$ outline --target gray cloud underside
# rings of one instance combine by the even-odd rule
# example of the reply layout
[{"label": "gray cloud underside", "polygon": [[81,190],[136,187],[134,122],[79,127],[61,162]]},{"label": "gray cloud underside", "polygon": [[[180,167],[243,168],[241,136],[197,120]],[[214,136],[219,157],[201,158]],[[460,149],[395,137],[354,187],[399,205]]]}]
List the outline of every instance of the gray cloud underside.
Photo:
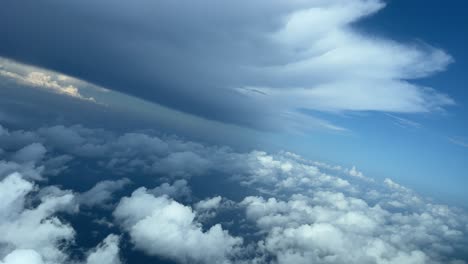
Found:
[{"label": "gray cloud underside", "polygon": [[148,1],[142,0],[130,3],[107,1],[58,2],[54,1],[6,1],[0,11],[0,56],[51,69],[112,89],[146,99],[177,110],[218,121],[271,130],[286,122],[299,125],[305,119],[312,124],[318,122],[309,116],[301,114],[296,109],[308,109],[333,112],[348,111],[424,112],[437,110],[454,103],[451,98],[429,87],[417,86],[412,80],[429,76],[445,69],[454,60],[443,51],[424,44],[405,44],[362,33],[354,28],[354,23],[385,8],[380,0],[287,1],[238,1],[223,4],[210,0],[199,2]]}]

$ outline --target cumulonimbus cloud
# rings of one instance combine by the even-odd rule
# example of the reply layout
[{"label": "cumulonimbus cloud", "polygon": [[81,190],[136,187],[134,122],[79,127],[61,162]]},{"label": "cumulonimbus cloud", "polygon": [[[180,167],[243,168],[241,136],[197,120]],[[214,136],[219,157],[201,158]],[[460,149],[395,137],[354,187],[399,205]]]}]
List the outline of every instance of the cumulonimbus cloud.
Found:
[{"label": "cumulonimbus cloud", "polygon": [[[415,79],[423,78],[444,70],[454,60],[445,51],[420,43],[403,43],[359,31],[355,23],[376,13],[386,6],[381,0],[287,1],[239,1],[221,4],[217,1],[207,0],[198,3],[142,0],[130,3],[82,1],[74,3],[58,3],[54,1],[28,2],[31,9],[22,8],[23,3],[7,2],[0,12],[0,36],[9,36],[0,45],[0,55],[58,71],[94,83],[164,105],[177,110],[215,120],[263,129],[278,129],[278,125],[301,123],[298,119],[307,119],[310,127],[319,126],[337,128],[323,120],[317,120],[296,110],[303,109],[331,112],[354,111],[376,111],[409,113],[435,111],[454,104],[454,100],[439,90],[414,83]],[[56,24],[60,13],[61,24]]]}]

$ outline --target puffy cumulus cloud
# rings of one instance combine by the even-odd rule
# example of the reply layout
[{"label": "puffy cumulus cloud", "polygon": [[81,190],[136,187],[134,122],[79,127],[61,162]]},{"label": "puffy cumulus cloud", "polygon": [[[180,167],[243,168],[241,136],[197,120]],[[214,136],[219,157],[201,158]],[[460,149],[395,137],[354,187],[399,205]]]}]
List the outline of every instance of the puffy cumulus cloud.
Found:
[{"label": "puffy cumulus cloud", "polygon": [[36,162],[43,159],[44,156],[47,150],[46,149],[41,143],[33,143],[19,150],[13,154],[12,159],[13,161],[22,163],[31,162]]},{"label": "puffy cumulus cloud", "polygon": [[75,241],[76,232],[71,225],[64,221],[58,214],[67,212],[74,213],[78,211],[78,205],[75,200],[77,195],[69,191],[62,190],[54,186],[47,186],[40,189],[33,183],[24,179],[20,173],[13,173],[0,181],[0,224],[0,264],[39,264],[72,263],[94,264],[99,263],[120,263],[119,250],[119,237],[115,235],[110,235],[100,244],[89,252],[85,261],[81,262],[70,257],[67,250]]},{"label": "puffy cumulus cloud", "polygon": [[193,175],[200,175],[207,171],[210,166],[210,161],[205,159],[201,157],[198,154],[188,151],[181,152],[171,153],[166,157],[160,160],[152,166],[155,172],[167,173],[171,176],[186,177]]},{"label": "puffy cumulus cloud", "polygon": [[[122,135],[101,129],[91,129],[80,126],[42,127],[34,131],[9,131],[3,127],[0,144],[5,151],[1,155],[2,159],[12,159],[0,162],[2,181],[0,212],[0,231],[6,230],[0,241],[0,259],[7,264],[13,257],[46,261],[68,257],[58,247],[57,241],[71,241],[74,233],[72,228],[54,215],[78,204],[86,205],[92,223],[110,227],[117,224],[128,236],[136,249],[146,254],[184,263],[394,263],[464,263],[468,257],[468,214],[463,210],[432,202],[390,179],[381,182],[367,177],[355,167],[347,168],[309,160],[287,151],[271,154],[260,151],[241,153],[225,147],[209,146],[168,136],[156,136],[151,133],[126,133]],[[26,172],[30,170],[41,176],[45,173],[38,167],[51,163],[60,164],[74,156],[75,162],[95,160],[98,169],[109,170],[114,174],[135,175],[145,174],[161,182],[160,186],[150,189],[141,187],[124,199],[118,196],[129,183],[126,179],[99,182],[87,192],[80,194],[62,190],[54,186],[44,186],[36,193],[30,176],[10,176],[13,171]],[[189,187],[204,175],[218,177],[223,181],[229,181],[229,188],[243,190],[230,197],[220,185],[215,194],[207,195]],[[118,236],[110,236],[99,246],[88,253],[88,261],[118,258]],[[118,198],[120,201],[114,210],[102,210],[98,206],[103,205],[110,209]],[[52,230],[45,243],[42,230]],[[29,203],[31,194],[39,203]],[[36,239],[25,240],[32,234]],[[15,143],[7,143],[10,136]],[[100,210],[99,214],[93,214],[92,210]],[[34,221],[27,217],[35,214]],[[22,235],[23,228],[28,236]]]},{"label": "puffy cumulus cloud", "polygon": [[44,169],[43,165],[38,167],[33,163],[20,164],[15,162],[3,160],[0,160],[0,179],[4,178],[11,174],[12,173],[16,172],[20,172],[23,176],[29,179],[38,180],[42,180],[44,179],[42,175]]},{"label": "puffy cumulus cloud", "polygon": [[[68,168],[67,163],[73,159],[72,155],[62,154],[50,153],[50,143],[43,140],[37,131],[27,131],[21,130],[9,131],[2,127],[2,133],[0,133],[0,178],[3,178],[14,172],[20,172],[23,177],[34,180],[45,180],[45,176],[53,175],[54,176],[59,174]],[[47,149],[43,143],[47,143]]]},{"label": "puffy cumulus cloud", "polygon": [[220,169],[230,173],[244,185],[253,187],[260,191],[270,195],[283,196],[295,192],[309,194],[318,190],[326,190],[330,189],[350,192],[355,191],[357,186],[351,184],[349,179],[339,177],[323,172],[310,161],[305,160],[298,155],[288,152],[280,152],[274,155],[259,151],[251,151],[253,152],[242,154],[228,152],[221,158],[226,159]]},{"label": "puffy cumulus cloud", "polygon": [[198,211],[206,211],[219,208],[220,204],[221,206],[222,197],[220,196],[215,196],[217,197],[210,198],[200,201],[195,204],[195,209]]},{"label": "puffy cumulus cloud", "polygon": [[234,201],[224,198],[220,196],[214,196],[216,197],[209,198],[196,202],[193,207],[196,212],[196,217],[198,221],[203,222],[210,220],[215,218],[221,210],[225,211],[230,210],[236,207],[238,205]]},{"label": "puffy cumulus cloud", "polygon": [[44,264],[44,262],[41,257],[36,251],[32,250],[22,249],[24,250],[16,250],[12,252],[5,257],[3,261],[0,261],[1,264]]},{"label": "puffy cumulus cloud", "polygon": [[109,235],[94,249],[90,252],[86,260],[86,264],[120,264],[121,262],[119,255],[119,248],[120,238],[116,235]]},{"label": "puffy cumulus cloud", "polygon": [[[66,210],[74,206],[74,195],[69,192],[65,192],[58,195],[51,194],[41,197],[39,205],[33,208],[26,207],[27,195],[34,191],[34,186],[31,182],[24,180],[20,174],[16,173],[8,176],[0,182],[0,199],[2,203],[0,207],[0,232],[2,235],[0,239],[0,255],[11,254],[5,257],[6,263],[16,257],[13,256],[21,256],[21,259],[38,261],[42,259],[46,263],[60,263],[66,261],[67,255],[60,249],[65,245],[73,240],[75,233],[72,227],[55,216],[55,213]],[[36,252],[24,251],[11,252],[17,249],[30,249]]]},{"label": "puffy cumulus cloud", "polygon": [[[328,122],[302,114],[296,109],[308,109],[331,112],[345,111],[426,112],[443,108],[454,103],[450,97],[432,88],[419,85],[413,80],[427,77],[444,70],[454,60],[445,51],[424,44],[399,42],[356,29],[356,22],[377,13],[386,6],[382,0],[371,0],[257,1],[253,3],[247,0],[220,4],[213,0],[205,0],[200,3],[138,0],[138,4],[106,2],[97,3],[88,0],[64,4],[48,1],[40,4],[30,1],[33,12],[24,9],[22,3],[11,2],[0,12],[0,35],[9,37],[0,48],[1,55],[55,69],[94,83],[103,84],[110,88],[144,98],[177,110],[224,122],[265,129],[273,129],[281,122],[283,128],[300,122],[333,129],[340,128]],[[50,85],[52,81],[42,76],[26,77],[21,77],[30,82]],[[97,25],[91,31],[87,22],[91,20]],[[42,26],[38,29],[35,23],[40,20]],[[61,21],[62,27],[55,26],[57,20]],[[36,44],[34,49],[29,49],[32,42]],[[69,52],[69,47],[74,47],[75,52]],[[27,22],[22,17],[32,17]],[[115,41],[123,44],[115,47]]]},{"label": "puffy cumulus cloud", "polygon": [[162,184],[148,191],[154,195],[157,196],[161,196],[165,195],[174,199],[183,199],[190,200],[191,198],[191,189],[190,189],[186,180],[176,180],[173,184],[165,183]]},{"label": "puffy cumulus cloud", "polygon": [[60,126],[43,127],[32,133],[36,136],[37,140],[45,143],[50,149],[64,153],[69,156],[60,157],[60,160],[68,159],[65,157],[75,156],[85,158],[91,158],[99,162],[100,165],[118,174],[125,174],[137,171],[149,174],[160,174],[169,177],[183,177],[188,178],[192,176],[203,175],[210,167],[210,160],[206,157],[211,155],[208,148],[200,144],[185,141],[171,137],[162,138],[154,135],[153,136],[143,133],[126,133],[122,135],[117,135],[109,131],[98,129],[91,129],[78,125],[67,127],[59,125]]},{"label": "puffy cumulus cloud", "polygon": [[241,203],[246,209],[246,216],[266,237],[259,241],[259,250],[265,252],[264,260],[273,259],[275,263],[452,263],[464,263],[467,253],[465,249],[468,244],[468,230],[465,224],[468,219],[466,212],[447,206],[432,203],[414,193],[413,191],[387,178],[382,184],[368,180],[353,167],[349,170],[324,164],[318,164],[336,173],[341,172],[346,178],[331,176],[322,172],[316,164],[289,153],[281,153],[275,156],[264,153],[251,154],[250,163],[245,163],[250,172],[241,178],[243,183],[257,188],[271,198],[255,197],[246,197]]},{"label": "puffy cumulus cloud", "polygon": [[38,141],[38,139],[37,134],[31,131],[19,130],[9,131],[6,127],[2,127],[0,135],[0,144],[3,148],[8,150],[12,149],[16,150],[26,146],[26,145],[34,143]]},{"label": "puffy cumulus cloud", "polygon": [[26,65],[2,58],[0,58],[0,77],[17,82],[19,84],[31,87],[43,89],[56,93],[76,98],[90,101],[94,101],[94,98],[90,97],[84,97],[76,86],[77,84],[81,85],[90,86],[82,81],[60,74],[50,71],[31,66]]},{"label": "puffy cumulus cloud", "polygon": [[129,179],[125,178],[120,180],[112,181],[108,180],[99,182],[93,187],[89,190],[79,195],[78,199],[80,204],[90,207],[95,206],[108,206],[108,203],[111,202],[114,193],[122,189],[130,184],[131,182]]},{"label": "puffy cumulus cloud", "polygon": [[[458,210],[445,206],[421,202],[416,208],[406,207],[396,211],[387,203],[385,195],[376,203],[372,203],[364,198],[358,198],[338,192],[319,191],[309,196],[295,194],[285,201],[273,198],[265,199],[261,197],[246,197],[242,203],[245,207],[247,219],[254,222],[259,229],[265,233],[265,238],[259,242],[260,250],[264,250],[266,255],[275,259],[275,263],[432,263],[464,263],[462,259],[456,260],[467,245],[467,230],[464,224],[468,218],[466,214],[459,215]],[[399,192],[393,189],[386,192]]]},{"label": "puffy cumulus cloud", "polygon": [[114,216],[116,220],[130,235],[135,247],[151,255],[154,255],[174,260],[180,263],[231,263],[230,259],[235,256],[242,242],[241,238],[232,236],[218,224],[211,227],[205,231],[203,231],[201,224],[195,221],[195,214],[189,206],[185,206],[165,196],[156,197],[150,193],[144,188],[139,188],[129,197],[124,197],[114,211]]}]

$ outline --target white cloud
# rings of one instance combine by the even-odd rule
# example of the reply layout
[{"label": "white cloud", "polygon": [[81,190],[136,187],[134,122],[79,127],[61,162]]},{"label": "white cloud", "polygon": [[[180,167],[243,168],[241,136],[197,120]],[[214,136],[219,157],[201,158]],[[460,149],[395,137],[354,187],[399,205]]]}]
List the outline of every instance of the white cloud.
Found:
[{"label": "white cloud", "polygon": [[215,196],[217,197],[210,198],[197,202],[194,207],[197,211],[208,211],[213,209],[217,209],[221,205],[222,197],[220,196]]},{"label": "white cloud", "polygon": [[427,46],[407,45],[374,36],[358,33],[349,25],[365,16],[375,13],[384,6],[381,1],[332,1],[310,8],[297,11],[290,15],[281,29],[273,34],[273,38],[290,54],[289,60],[282,64],[258,69],[259,72],[271,77],[271,85],[253,86],[264,95],[256,94],[258,100],[294,108],[306,108],[325,111],[364,111],[371,110],[391,112],[424,112],[437,109],[442,106],[453,104],[452,99],[431,89],[411,83],[407,80],[424,77],[445,69],[448,64],[452,62],[452,58],[443,51]]},{"label": "white cloud", "polygon": [[[57,212],[68,210],[74,206],[74,195],[68,192],[57,195],[51,194],[41,197],[39,205],[33,208],[26,208],[26,196],[34,190],[34,185],[22,178],[20,174],[15,173],[7,177],[0,182],[0,199],[2,203],[0,207],[0,232],[2,235],[0,238],[0,256],[11,253],[11,250],[20,249],[28,249],[35,250],[37,254],[21,251],[14,253],[14,256],[20,256],[26,259],[31,259],[38,260],[37,253],[46,262],[59,263],[63,262],[67,259],[67,255],[61,250],[64,244],[73,240],[75,232],[72,227],[62,221],[53,215]],[[13,258],[11,254],[10,257],[5,258],[6,261]]]},{"label": "white cloud", "polygon": [[331,112],[346,111],[375,111],[409,113],[435,111],[455,103],[450,97],[431,88],[415,84],[411,80],[426,77],[443,70],[454,60],[442,50],[423,44],[405,44],[376,36],[362,33],[354,29],[352,24],[366,16],[374,14],[385,6],[382,1],[337,1],[313,3],[311,7],[304,7],[286,15],[283,24],[268,37],[277,44],[276,49],[283,56],[276,65],[269,64],[251,68],[258,78],[242,81],[247,85],[237,88],[239,92],[251,98],[257,103],[284,112],[294,111],[294,109],[308,109]]},{"label": "white cloud", "polygon": [[119,251],[119,246],[120,238],[115,235],[108,235],[97,247],[91,251],[86,260],[86,264],[120,264],[121,262],[119,255],[120,249]]},{"label": "white cloud", "polygon": [[365,178],[364,174],[360,171],[359,172],[355,166],[353,166],[348,172],[349,175],[355,177],[361,178]]},{"label": "white cloud", "polygon": [[217,197],[207,198],[196,203],[195,203],[193,207],[196,212],[196,219],[201,222],[205,222],[216,217],[217,214],[219,209],[224,209],[224,207],[227,207],[235,205],[235,202],[229,200],[225,200],[220,196],[215,196]]},{"label": "white cloud", "polygon": [[[62,190],[55,186],[47,186],[40,188],[33,183],[24,179],[20,173],[13,173],[0,181],[0,234],[0,264],[44,264],[67,263],[79,263],[70,259],[68,248],[74,241],[76,232],[69,224],[57,216],[58,213],[75,213],[79,210],[76,201],[76,195],[69,191]],[[109,235],[103,242],[89,252],[85,264],[107,263],[111,264],[120,263],[119,252],[119,237],[115,235]],[[102,201],[107,199],[98,196]]]},{"label": "white cloud", "polygon": [[144,188],[140,188],[133,193],[130,197],[123,198],[114,212],[114,216],[116,220],[129,234],[136,248],[141,250],[148,254],[170,259],[174,260],[180,263],[230,263],[230,258],[236,253],[237,247],[243,243],[241,238],[233,237],[218,224],[210,227],[207,231],[203,232],[201,224],[195,221],[195,214],[190,207],[181,204],[170,199],[166,196],[155,197]]},{"label": "white cloud", "polygon": [[[78,163],[80,157],[101,160],[95,164],[104,169],[113,169],[137,175],[141,172],[153,175],[153,168],[171,159],[175,160],[171,166],[160,166],[158,172],[166,182],[153,189],[139,188],[129,197],[122,198],[113,213],[115,223],[127,232],[135,248],[145,253],[183,263],[311,263],[450,263],[465,258],[468,241],[468,215],[462,210],[426,200],[408,188],[390,179],[379,182],[370,180],[354,166],[350,169],[307,160],[296,154],[284,152],[274,154],[258,151],[239,153],[225,147],[207,146],[170,137],[158,137],[140,134],[127,134],[124,140],[117,134],[102,130],[95,130],[76,126],[47,128],[32,132],[9,131],[3,139],[7,142],[9,136],[31,133],[35,136],[13,138],[32,138],[39,141],[51,155],[74,155]],[[74,230],[68,225],[54,216],[56,212],[68,212],[80,202],[90,206],[106,204],[118,198],[114,194],[129,183],[126,179],[100,182],[87,192],[78,195],[54,186],[44,186],[37,192],[29,177],[10,173],[30,170],[41,176],[42,171],[25,163],[0,161],[0,176],[5,177],[0,184],[0,246],[0,258],[6,263],[8,254],[21,254],[33,258],[34,252],[14,252],[14,250],[33,249],[46,264],[52,259],[67,259],[56,241],[72,241]],[[229,200],[221,188],[215,191],[220,195],[192,203],[190,182],[198,178],[187,179],[187,177],[206,174],[229,178],[229,187],[247,189],[251,194],[245,198],[239,191],[238,203]],[[104,256],[118,256],[118,237],[112,236],[87,255],[97,260]],[[17,151],[31,148],[29,140],[17,140],[1,157],[9,157],[17,153],[33,153],[23,160],[52,159],[53,157],[42,158],[42,151]],[[112,226],[108,216],[90,214],[92,222]],[[91,144],[101,151],[91,154],[80,147]],[[234,223],[225,225],[203,226],[208,222]],[[185,153],[182,157],[174,158],[174,153]],[[113,160],[119,160],[112,167],[108,164]],[[195,192],[194,197],[208,197]],[[151,143],[152,147],[142,147]]]},{"label": "white cloud", "polygon": [[7,255],[2,262],[1,260],[0,264],[44,264],[41,255],[39,255],[36,251],[32,250],[24,249],[20,249],[22,250],[15,250]]},{"label": "white cloud", "polygon": [[460,242],[466,239],[463,234],[465,230],[461,225],[463,218],[457,219],[450,210],[441,211],[438,205],[424,204],[420,212],[394,212],[386,210],[379,204],[371,206],[364,200],[347,196],[336,192],[319,192],[312,196],[293,195],[288,201],[279,201],[273,198],[266,200],[259,197],[246,197],[243,202],[246,207],[247,218],[254,222],[267,235],[261,244],[267,255],[271,256],[278,261],[274,263],[430,263],[446,263],[452,260],[445,255],[458,249]]}]

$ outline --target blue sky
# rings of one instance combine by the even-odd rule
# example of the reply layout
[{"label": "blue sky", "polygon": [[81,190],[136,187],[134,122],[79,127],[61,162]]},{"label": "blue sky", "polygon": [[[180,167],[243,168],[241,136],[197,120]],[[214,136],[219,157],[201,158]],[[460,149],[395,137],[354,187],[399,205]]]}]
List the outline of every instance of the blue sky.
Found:
[{"label": "blue sky", "polygon": [[[467,7],[463,1],[450,1],[443,5],[436,1],[388,1],[388,6],[376,15],[363,21],[359,25],[363,30],[379,35],[388,36],[397,40],[407,42],[422,41],[443,49],[453,56],[454,62],[443,72],[416,82],[437,88],[451,96],[456,101],[456,105],[449,107],[446,111],[419,115],[398,115],[421,124],[417,127],[398,127],[393,124],[392,119],[382,115],[372,115],[368,118],[350,120],[347,124],[360,135],[354,138],[347,144],[339,140],[345,148],[343,158],[347,155],[352,155],[362,164],[378,175],[388,174],[378,169],[384,167],[402,182],[442,199],[447,198],[464,206],[468,198],[466,191],[468,184],[467,172],[468,164],[468,149],[465,144],[468,137],[468,92],[466,88],[467,83],[468,55],[466,45],[468,36],[466,26],[468,19],[464,14]],[[353,149],[368,148],[368,153],[358,151],[353,153]],[[458,143],[450,141],[457,138]]]}]

